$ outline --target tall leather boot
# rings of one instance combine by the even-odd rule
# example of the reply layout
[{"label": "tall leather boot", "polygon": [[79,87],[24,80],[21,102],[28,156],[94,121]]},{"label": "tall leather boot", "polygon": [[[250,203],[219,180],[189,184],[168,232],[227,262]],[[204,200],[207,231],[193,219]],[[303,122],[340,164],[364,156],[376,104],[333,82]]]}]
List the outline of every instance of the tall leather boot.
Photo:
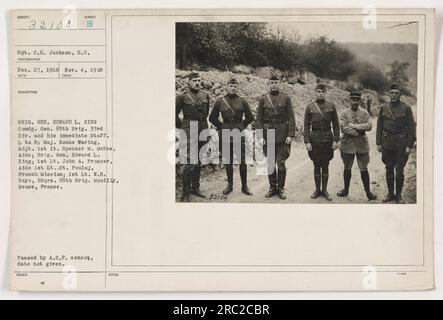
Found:
[{"label": "tall leather boot", "polygon": [[342,197],[347,197],[349,193],[350,180],[351,180],[352,175],[352,171],[349,169],[345,169],[343,172],[344,185],[344,189],[338,192],[337,195],[337,196]]},{"label": "tall leather boot", "polygon": [[223,195],[227,195],[233,191],[233,165],[231,164],[225,164],[225,168],[227,177],[228,183],[227,187],[222,191]]},{"label": "tall leather boot", "polygon": [[366,194],[369,201],[378,199],[377,198],[377,196],[373,194],[370,190],[370,178],[369,173],[367,170],[363,170],[362,172],[361,170],[361,177]]},{"label": "tall leather boot", "polygon": [[206,198],[206,197],[200,189],[200,181],[201,169],[200,164],[198,164],[193,166],[191,175],[192,177],[191,189],[191,193],[197,196],[202,198]]},{"label": "tall leather boot", "polygon": [[274,169],[272,173],[268,175],[268,178],[270,186],[269,190],[266,194],[265,197],[269,198],[277,194],[277,174],[275,168]]},{"label": "tall leather boot", "polygon": [[315,199],[319,197],[321,194],[321,174],[314,173],[315,190],[313,194],[311,195],[311,199]]},{"label": "tall leather boot", "polygon": [[280,199],[286,199],[285,183],[286,177],[286,170],[280,169],[278,171],[278,194]]},{"label": "tall leather boot", "polygon": [[240,164],[240,174],[242,186],[241,190],[244,194],[248,195],[252,195],[247,185],[247,165],[245,164]]},{"label": "tall leather boot", "polygon": [[386,171],[386,180],[387,184],[388,192],[387,196],[381,201],[385,202],[389,202],[392,201],[396,199],[394,193],[394,178],[395,180],[394,173],[394,169],[392,168],[387,168]]},{"label": "tall leather boot", "polygon": [[184,165],[183,170],[182,183],[183,181],[183,189],[181,201],[184,202],[190,202],[190,195],[191,183],[192,169],[191,165],[187,164],[188,165]]},{"label": "tall leather boot", "polygon": [[396,172],[396,203],[400,204],[404,204],[405,202],[402,197],[402,191],[404,183],[404,177],[403,170],[399,171]]},{"label": "tall leather boot", "polygon": [[332,199],[327,190],[329,174],[324,174],[323,172],[321,179],[322,177],[322,193],[325,198],[329,201],[332,201]]}]

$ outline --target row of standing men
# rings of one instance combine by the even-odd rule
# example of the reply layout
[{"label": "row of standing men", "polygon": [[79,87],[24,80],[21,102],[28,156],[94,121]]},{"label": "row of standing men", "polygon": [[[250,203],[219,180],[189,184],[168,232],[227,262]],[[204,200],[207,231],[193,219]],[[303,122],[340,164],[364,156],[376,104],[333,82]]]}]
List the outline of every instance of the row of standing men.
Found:
[{"label": "row of standing men", "polygon": [[[310,198],[315,199],[322,196],[328,200],[332,200],[327,188],[329,176],[329,163],[333,157],[335,149],[339,149],[344,166],[343,174],[344,188],[336,194],[340,197],[348,197],[353,163],[356,158],[365,192],[369,201],[378,197],[370,191],[370,176],[368,171],[369,155],[369,145],[366,132],[373,129],[369,113],[361,107],[361,93],[357,91],[350,93],[351,106],[338,115],[336,106],[325,99],[326,85],[318,84],[315,89],[316,100],[306,107],[304,119],[304,141],[308,154],[314,165],[314,179],[315,189]],[[394,83],[390,86],[390,102],[383,104],[379,112],[376,131],[376,145],[386,169],[386,180],[388,193],[382,202],[404,203],[402,192],[404,181],[404,168],[415,142],[415,123],[411,107],[400,101],[401,91],[398,84]],[[280,92],[280,79],[273,75],[269,80],[269,92],[260,98],[255,118],[255,128],[264,130],[264,134],[259,143],[263,145],[265,156],[268,149],[275,152],[274,157],[268,157],[268,168],[269,190],[264,196],[268,198],[275,196],[285,200],[286,164],[291,152],[291,143],[295,136],[295,117],[290,97]],[[207,119],[219,130],[243,130],[254,121],[254,117],[247,101],[237,94],[239,84],[234,77],[227,82],[227,95],[217,99],[209,115],[209,95],[202,91],[203,83],[201,76],[193,71],[189,76],[189,89],[176,97],[176,127],[188,133],[192,121],[198,123],[198,132],[208,128]],[[206,198],[200,187],[200,164],[188,164],[183,165],[182,177],[183,181],[182,202],[189,202],[191,194]],[[230,148],[230,159],[224,159],[228,185],[222,192],[225,196],[233,191],[233,169],[234,142],[232,138],[226,139],[220,134],[220,149]],[[240,169],[241,191],[247,195],[253,195],[247,184],[247,167],[244,157],[244,139],[241,139]],[[269,148],[266,131],[270,129],[275,131],[273,149]],[[199,142],[199,150],[205,143]]]}]

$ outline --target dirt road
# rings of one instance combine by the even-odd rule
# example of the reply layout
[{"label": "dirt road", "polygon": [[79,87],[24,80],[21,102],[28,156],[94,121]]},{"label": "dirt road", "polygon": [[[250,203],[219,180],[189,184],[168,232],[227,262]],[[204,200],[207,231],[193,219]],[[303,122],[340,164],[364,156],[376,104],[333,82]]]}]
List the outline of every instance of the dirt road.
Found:
[{"label": "dirt road", "polygon": [[[253,195],[249,196],[242,194],[238,165],[234,170],[234,191],[228,196],[226,200],[202,199],[192,196],[191,202],[218,202],[241,203],[283,203],[331,203],[322,197],[312,200],[310,196],[314,190],[313,171],[313,165],[302,143],[293,143],[291,155],[287,162],[287,177],[286,181],[287,199],[283,201],[277,197],[265,198],[265,194],[269,188],[267,175],[257,175],[255,166],[248,166],[248,185]],[[378,196],[377,200],[368,202],[364,191],[356,160],[354,163],[349,196],[345,198],[336,197],[336,193],[343,188],[343,164],[338,149],[335,153],[334,158],[330,164],[330,174],[328,190],[333,199],[332,203],[368,203],[372,204],[381,203],[381,199],[386,195],[385,169],[381,159],[381,155],[375,148],[375,130],[376,118],[372,118],[373,128],[368,134],[371,148],[370,154],[371,160],[369,164],[369,170],[371,178],[371,191]],[[411,154],[405,170],[404,200],[408,203],[416,203],[416,156],[414,150]],[[201,188],[208,196],[212,195],[218,198],[222,195],[222,190],[227,186],[225,170],[221,170],[202,178]]]}]

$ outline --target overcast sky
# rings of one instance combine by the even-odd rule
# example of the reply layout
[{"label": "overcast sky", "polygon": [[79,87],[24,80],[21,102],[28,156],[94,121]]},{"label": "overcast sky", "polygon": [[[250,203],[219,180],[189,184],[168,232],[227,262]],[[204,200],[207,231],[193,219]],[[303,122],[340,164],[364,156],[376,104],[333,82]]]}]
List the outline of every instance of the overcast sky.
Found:
[{"label": "overcast sky", "polygon": [[418,44],[418,23],[414,23],[407,25],[403,25],[391,28],[396,25],[401,23],[394,23],[378,22],[376,29],[365,30],[362,23],[340,22],[329,23],[315,22],[293,22],[289,23],[283,23],[273,24],[272,28],[277,26],[288,33],[296,32],[303,39],[318,35],[326,35],[330,38],[340,42],[369,42],[408,43]]}]

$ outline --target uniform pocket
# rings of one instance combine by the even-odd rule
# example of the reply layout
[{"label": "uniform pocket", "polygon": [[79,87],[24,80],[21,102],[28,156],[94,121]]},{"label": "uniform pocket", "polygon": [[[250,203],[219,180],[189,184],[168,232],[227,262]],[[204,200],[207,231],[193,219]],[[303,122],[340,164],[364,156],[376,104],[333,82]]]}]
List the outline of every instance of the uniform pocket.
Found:
[{"label": "uniform pocket", "polygon": [[277,143],[284,142],[286,139],[288,135],[288,125],[286,124],[280,124],[276,125],[276,135],[275,139]]},{"label": "uniform pocket", "polygon": [[240,106],[235,106],[234,105],[233,110],[240,111],[244,111],[245,109],[246,108],[242,105]]},{"label": "uniform pocket", "polygon": [[324,117],[327,122],[328,120],[328,122],[332,120],[333,116],[333,111],[329,111],[329,112],[324,113]]},{"label": "uniform pocket", "polygon": [[279,114],[281,114],[286,115],[287,113],[287,108],[286,106],[278,105],[277,110]]},{"label": "uniform pocket", "polygon": [[183,101],[184,103],[185,104],[190,105],[194,105],[195,101],[191,100],[191,98],[189,98],[186,94]]},{"label": "uniform pocket", "polygon": [[222,103],[220,107],[220,109],[222,112],[226,112],[226,111],[230,110],[230,107],[224,103]]},{"label": "uniform pocket", "polygon": [[270,116],[274,115],[274,111],[272,107],[268,106],[265,106],[263,110],[264,110],[264,114],[269,117]]}]

